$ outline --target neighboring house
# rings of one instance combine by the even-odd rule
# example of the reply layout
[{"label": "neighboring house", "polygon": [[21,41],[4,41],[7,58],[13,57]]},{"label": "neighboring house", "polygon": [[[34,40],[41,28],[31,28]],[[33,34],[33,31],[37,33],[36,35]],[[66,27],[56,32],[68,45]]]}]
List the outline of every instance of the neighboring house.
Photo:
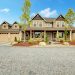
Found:
[{"label": "neighboring house", "polygon": [[[25,39],[28,40],[31,38],[41,38],[44,42],[46,40],[46,36],[47,37],[49,41],[57,41],[57,36],[58,34],[59,38],[63,38],[64,40],[64,35],[65,27],[67,27],[68,34],[67,37],[68,40],[75,40],[75,28],[73,27],[69,27],[69,25],[65,23],[65,19],[61,14],[59,17],[55,18],[45,18],[41,16],[38,14],[37,15],[33,17],[31,21],[32,23],[32,25],[27,27],[26,32],[25,31],[26,36]],[[24,33],[22,29],[23,28],[20,28],[17,22],[15,22],[11,25],[5,21],[6,22],[3,22],[0,26],[0,42],[14,42],[16,36],[17,40],[24,40]]]},{"label": "neighboring house", "polygon": [[14,22],[11,26],[8,22],[4,21],[0,26],[0,42],[14,42],[15,41],[15,37],[18,39],[16,40],[20,40],[22,38],[21,35],[22,37],[19,26],[17,22]]}]

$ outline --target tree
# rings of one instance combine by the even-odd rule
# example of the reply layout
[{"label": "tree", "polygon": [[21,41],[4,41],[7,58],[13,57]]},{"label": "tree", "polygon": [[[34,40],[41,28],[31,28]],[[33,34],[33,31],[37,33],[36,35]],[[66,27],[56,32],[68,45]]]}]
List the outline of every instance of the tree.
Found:
[{"label": "tree", "polygon": [[66,30],[70,27],[73,27],[73,25],[75,21],[75,13],[73,9],[71,7],[66,14],[65,17],[65,21],[67,25],[68,23],[68,27],[66,24],[65,29],[64,35],[65,41],[67,40],[68,30]]},{"label": "tree", "polygon": [[23,12],[21,16],[21,24],[19,25],[22,25],[24,33],[24,42],[25,40],[26,34],[25,36],[26,29],[28,26],[29,24],[30,26],[30,12],[31,4],[30,0],[24,0],[24,4],[22,8],[22,12]]},{"label": "tree", "polygon": [[69,24],[69,26],[73,26],[73,25],[75,21],[75,13],[71,7],[66,14],[65,17],[67,24]]}]

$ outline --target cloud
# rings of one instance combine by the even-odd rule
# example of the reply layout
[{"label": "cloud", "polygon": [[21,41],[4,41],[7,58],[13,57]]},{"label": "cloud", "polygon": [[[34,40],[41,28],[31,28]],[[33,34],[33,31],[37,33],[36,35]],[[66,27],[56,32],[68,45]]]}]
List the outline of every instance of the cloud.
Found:
[{"label": "cloud", "polygon": [[7,13],[11,10],[7,8],[3,8],[5,9],[0,9],[0,12],[3,13]]},{"label": "cloud", "polygon": [[38,13],[41,13],[39,14],[45,17],[54,17],[58,15],[56,10],[52,10],[49,8],[45,8],[47,9],[42,10]]},{"label": "cloud", "polygon": [[36,15],[35,13],[32,13],[31,16],[32,17]]},{"label": "cloud", "polygon": [[[58,15],[57,11],[55,10],[51,10],[50,8],[46,8],[46,9],[39,11],[39,14],[44,17],[57,17]],[[32,13],[31,16],[35,16],[35,13]]]}]

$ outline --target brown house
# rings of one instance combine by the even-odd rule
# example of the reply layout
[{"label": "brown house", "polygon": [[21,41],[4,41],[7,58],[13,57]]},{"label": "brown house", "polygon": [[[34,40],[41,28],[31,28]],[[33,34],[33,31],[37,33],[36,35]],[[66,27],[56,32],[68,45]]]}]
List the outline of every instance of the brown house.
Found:
[{"label": "brown house", "polygon": [[[73,27],[69,27],[69,25],[65,22],[65,18],[61,15],[56,18],[45,18],[41,16],[38,14],[37,15],[33,17],[31,21],[32,23],[32,25],[27,27],[25,35],[26,35],[25,39],[28,40],[32,38],[38,38],[44,41],[45,41],[46,37],[47,37],[49,41],[57,41],[57,39],[58,37],[64,39],[65,33],[64,35],[65,29],[65,27],[67,27],[68,35],[67,36],[67,40],[75,40],[75,28]],[[5,21],[6,22],[3,22],[0,26],[0,42],[14,42],[15,38],[15,37],[19,40],[24,40],[24,33],[22,29],[23,28],[20,28],[17,22],[14,22],[12,25]]]}]

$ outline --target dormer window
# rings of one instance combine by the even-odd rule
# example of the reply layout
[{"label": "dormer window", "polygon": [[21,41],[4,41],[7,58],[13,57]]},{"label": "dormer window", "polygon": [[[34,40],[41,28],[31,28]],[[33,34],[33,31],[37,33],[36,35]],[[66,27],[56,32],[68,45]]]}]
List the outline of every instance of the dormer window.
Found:
[{"label": "dormer window", "polygon": [[5,28],[6,28],[5,24],[4,27]]},{"label": "dormer window", "polygon": [[14,27],[17,28],[17,26]]}]

